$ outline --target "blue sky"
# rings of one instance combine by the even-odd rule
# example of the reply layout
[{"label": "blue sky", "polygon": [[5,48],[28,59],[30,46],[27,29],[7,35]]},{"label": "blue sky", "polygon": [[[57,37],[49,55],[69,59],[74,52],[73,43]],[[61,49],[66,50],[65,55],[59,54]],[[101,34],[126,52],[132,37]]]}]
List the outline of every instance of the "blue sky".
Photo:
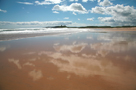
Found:
[{"label": "blue sky", "polygon": [[136,25],[136,0],[0,0],[0,28],[16,28],[35,27],[39,27],[54,26],[58,25],[77,26],[96,26],[94,25],[101,26],[105,25],[110,26],[116,26],[129,25],[133,26]]}]

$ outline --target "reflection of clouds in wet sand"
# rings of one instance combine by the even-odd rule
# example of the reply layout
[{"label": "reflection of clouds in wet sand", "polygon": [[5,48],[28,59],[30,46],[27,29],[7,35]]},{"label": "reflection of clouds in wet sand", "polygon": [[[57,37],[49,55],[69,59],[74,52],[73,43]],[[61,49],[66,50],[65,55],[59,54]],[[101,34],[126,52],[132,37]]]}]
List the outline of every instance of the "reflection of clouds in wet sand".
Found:
[{"label": "reflection of clouds in wet sand", "polygon": [[36,70],[34,69],[33,71],[29,72],[29,74],[33,79],[33,81],[35,81],[42,78],[43,76],[42,71],[40,70]]},{"label": "reflection of clouds in wet sand", "polygon": [[136,41],[136,39],[135,32],[115,32],[111,33],[108,33],[100,35],[96,38],[99,40],[103,40],[107,41],[111,40],[114,41],[112,40],[119,41]]},{"label": "reflection of clouds in wet sand", "polygon": [[42,51],[37,54],[39,55],[42,56],[40,55],[45,55],[47,53],[44,51]]},{"label": "reflection of clouds in wet sand", "polygon": [[56,43],[53,45],[59,45],[61,43]]},{"label": "reflection of clouds in wet sand", "polygon": [[[68,62],[66,63],[62,62],[62,63],[58,60],[51,60],[52,63],[56,65],[60,68],[60,71],[66,71],[71,73],[75,73],[77,75],[82,76],[97,75],[106,75],[112,73],[109,69],[112,69],[112,71],[116,71],[117,68],[115,67],[113,67],[112,63],[108,61],[107,62],[105,61],[96,60],[92,58],[85,58],[75,55],[73,55],[67,56],[61,53],[49,53],[48,55],[53,58],[56,59],[60,59]],[[110,71],[107,73],[105,72]]]},{"label": "reflection of clouds in wet sand", "polygon": [[6,50],[6,49],[10,47],[8,46],[0,46],[0,52],[2,52]]},{"label": "reflection of clouds in wet sand", "polygon": [[47,77],[48,80],[54,80],[54,78],[50,76],[51,77]]},{"label": "reflection of clouds in wet sand", "polygon": [[6,47],[2,46],[4,47],[0,47],[0,51],[2,52],[6,50]]},{"label": "reflection of clouds in wet sand", "polygon": [[54,49],[57,51],[70,51],[74,53],[78,53],[82,51],[85,47],[87,44],[87,43],[74,44],[76,43],[74,41],[73,45],[64,45],[58,46],[54,46]]},{"label": "reflection of clouds in wet sand", "polygon": [[89,39],[93,39],[93,37],[92,36],[88,36],[85,38]]},{"label": "reflection of clouds in wet sand", "polygon": [[22,68],[20,64],[19,65],[19,60],[12,59],[8,59],[9,62],[13,62],[18,68],[19,69],[21,69]]},{"label": "reflection of clouds in wet sand", "polygon": [[127,61],[131,62],[129,61],[135,61],[135,58],[131,56],[128,55],[124,56],[118,56],[115,58]]},{"label": "reflection of clouds in wet sand", "polygon": [[36,61],[36,58],[33,58],[28,61]]},{"label": "reflection of clouds in wet sand", "polygon": [[127,55],[123,58],[127,61],[133,61],[134,59],[134,58],[128,55]]},{"label": "reflection of clouds in wet sand", "polygon": [[69,40],[69,37],[66,37],[63,39],[68,40]]},{"label": "reflection of clouds in wet sand", "polygon": [[82,54],[83,57],[88,58],[96,58],[96,55],[92,55]]},{"label": "reflection of clouds in wet sand", "polygon": [[91,48],[92,49],[97,50],[96,56],[97,55],[99,54],[103,57],[105,57],[109,52],[106,46],[103,46],[103,43],[97,43],[93,44],[90,44]]},{"label": "reflection of clouds in wet sand", "polygon": [[26,54],[29,55],[35,54],[37,52],[28,52],[23,54],[26,55]]},{"label": "reflection of clouds in wet sand", "polygon": [[98,36],[97,39],[100,40],[110,41],[110,42],[103,44],[105,43],[102,43],[104,47],[102,48],[107,47],[107,49],[112,51],[115,52],[125,51],[130,49],[131,48],[136,48],[136,36],[131,33],[136,33],[134,32],[125,32],[123,33],[110,33]]},{"label": "reflection of clouds in wet sand", "polygon": [[74,41],[73,44],[74,46],[76,43],[76,41]]},{"label": "reflection of clouds in wet sand", "polygon": [[[132,86],[136,85],[133,83],[135,82],[136,84],[136,71],[135,73],[132,69],[132,71],[126,71],[116,66],[114,66],[112,62],[107,60],[99,60],[92,58],[86,58],[76,55],[72,55],[68,56],[61,53],[53,53],[50,52],[46,54],[48,55],[48,56],[53,58],[50,62],[57,66],[58,68],[59,66],[59,71],[64,72],[66,72],[73,73],[80,76],[89,76],[100,75],[103,79],[116,82],[123,84],[127,84],[128,83]],[[64,59],[65,63],[63,61]]]},{"label": "reflection of clouds in wet sand", "polygon": [[96,55],[100,54],[103,58],[104,57],[109,53],[109,51],[103,50],[99,50]]},{"label": "reflection of clouds in wet sand", "polygon": [[71,75],[69,75],[68,74],[67,79],[70,79]]},{"label": "reflection of clouds in wet sand", "polygon": [[[90,44],[92,50],[93,49],[99,51],[99,53],[97,53],[102,55],[103,56],[107,55],[109,51],[116,52],[123,52],[128,50],[132,48],[135,48],[136,46],[136,42],[122,41],[111,41],[113,42],[103,43],[98,43]],[[104,54],[100,52],[103,52],[106,54],[104,55],[101,54]]]},{"label": "reflection of clouds in wet sand", "polygon": [[24,65],[31,66],[35,66],[35,65],[29,62],[26,63],[22,65],[26,66]]},{"label": "reflection of clouds in wet sand", "polygon": [[103,40],[108,41],[113,39],[110,37],[112,35],[110,33],[106,33],[108,34],[98,36],[97,39],[98,40]]}]

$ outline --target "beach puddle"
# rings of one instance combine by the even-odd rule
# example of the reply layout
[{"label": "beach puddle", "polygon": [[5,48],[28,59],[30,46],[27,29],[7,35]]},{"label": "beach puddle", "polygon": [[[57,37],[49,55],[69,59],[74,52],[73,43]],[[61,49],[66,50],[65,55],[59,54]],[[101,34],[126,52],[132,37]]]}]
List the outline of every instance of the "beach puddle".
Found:
[{"label": "beach puddle", "polygon": [[136,35],[135,37],[136,32],[132,31],[110,31],[102,33],[100,32],[92,32],[86,31],[88,32],[83,32],[71,34],[61,35],[34,37],[8,41],[1,41],[0,44],[0,90],[136,90]]}]

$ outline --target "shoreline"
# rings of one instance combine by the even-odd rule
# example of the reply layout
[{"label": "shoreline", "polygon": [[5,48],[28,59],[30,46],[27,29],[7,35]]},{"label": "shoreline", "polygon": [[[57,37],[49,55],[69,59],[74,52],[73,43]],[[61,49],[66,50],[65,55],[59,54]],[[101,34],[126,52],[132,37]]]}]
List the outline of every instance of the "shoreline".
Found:
[{"label": "shoreline", "polygon": [[[28,38],[36,37],[45,36],[56,35],[71,34],[76,32],[71,32],[69,31],[67,32],[55,32],[51,33],[53,32],[49,33],[41,33],[43,32],[39,33],[27,33],[23,34],[19,33],[9,34],[0,34],[0,41],[7,41],[19,39]],[[90,31],[84,31],[87,32],[99,32],[97,33],[102,32],[109,32],[113,31],[111,32],[118,31],[136,31],[136,27],[133,27],[129,28],[77,28],[80,29],[90,29]],[[80,31],[76,31],[79,33],[82,33]],[[94,31],[91,31],[92,30]]]},{"label": "shoreline", "polygon": [[20,39],[31,38],[36,37],[49,36],[57,35],[68,34],[66,33],[39,33],[35,34],[31,33],[32,34],[6,34],[0,35],[0,42],[3,41],[17,40]]}]

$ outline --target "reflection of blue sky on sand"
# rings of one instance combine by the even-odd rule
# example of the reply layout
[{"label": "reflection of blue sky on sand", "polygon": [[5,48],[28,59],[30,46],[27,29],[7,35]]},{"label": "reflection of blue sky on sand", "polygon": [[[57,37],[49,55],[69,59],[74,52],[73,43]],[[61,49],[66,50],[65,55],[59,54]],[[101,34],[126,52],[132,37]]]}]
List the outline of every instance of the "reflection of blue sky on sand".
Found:
[{"label": "reflection of blue sky on sand", "polygon": [[[26,39],[22,42],[24,46],[18,46],[19,49],[15,48],[14,43],[11,44],[9,48],[4,51],[4,49],[2,49],[4,52],[0,52],[2,54],[5,52],[12,54],[8,57],[7,55],[8,62],[8,64],[11,68],[14,64],[14,68],[16,67],[15,71],[19,72],[20,71],[24,73],[29,78],[28,81],[30,80],[35,82],[35,83],[39,82],[40,84],[43,83],[49,84],[49,81],[51,86],[51,80],[56,82],[56,84],[63,81],[63,79],[59,81],[56,81],[59,76],[61,77],[65,76],[65,77],[64,81],[74,79],[74,75],[75,75],[77,79],[84,78],[92,78],[96,76],[99,76],[101,81],[106,81],[110,83],[116,83],[116,85],[110,90],[118,90],[116,89],[123,90],[134,90],[136,85],[136,65],[135,67],[136,61],[136,56],[133,54],[136,53],[136,36],[130,33],[132,32],[114,33],[115,32],[101,33],[90,32],[88,33],[81,33],[83,34],[78,33],[71,35],[66,35],[42,37],[36,38],[38,42],[34,42],[35,40],[30,39]],[[10,53],[10,48],[11,48],[14,47],[14,51],[17,55],[13,57],[14,53]],[[22,44],[21,40],[19,40],[14,42],[18,43]],[[67,40],[64,38],[68,37],[69,39]],[[77,82],[78,84],[82,86],[82,85]],[[28,43],[23,43],[26,42]],[[56,69],[51,69],[54,68]]]}]

